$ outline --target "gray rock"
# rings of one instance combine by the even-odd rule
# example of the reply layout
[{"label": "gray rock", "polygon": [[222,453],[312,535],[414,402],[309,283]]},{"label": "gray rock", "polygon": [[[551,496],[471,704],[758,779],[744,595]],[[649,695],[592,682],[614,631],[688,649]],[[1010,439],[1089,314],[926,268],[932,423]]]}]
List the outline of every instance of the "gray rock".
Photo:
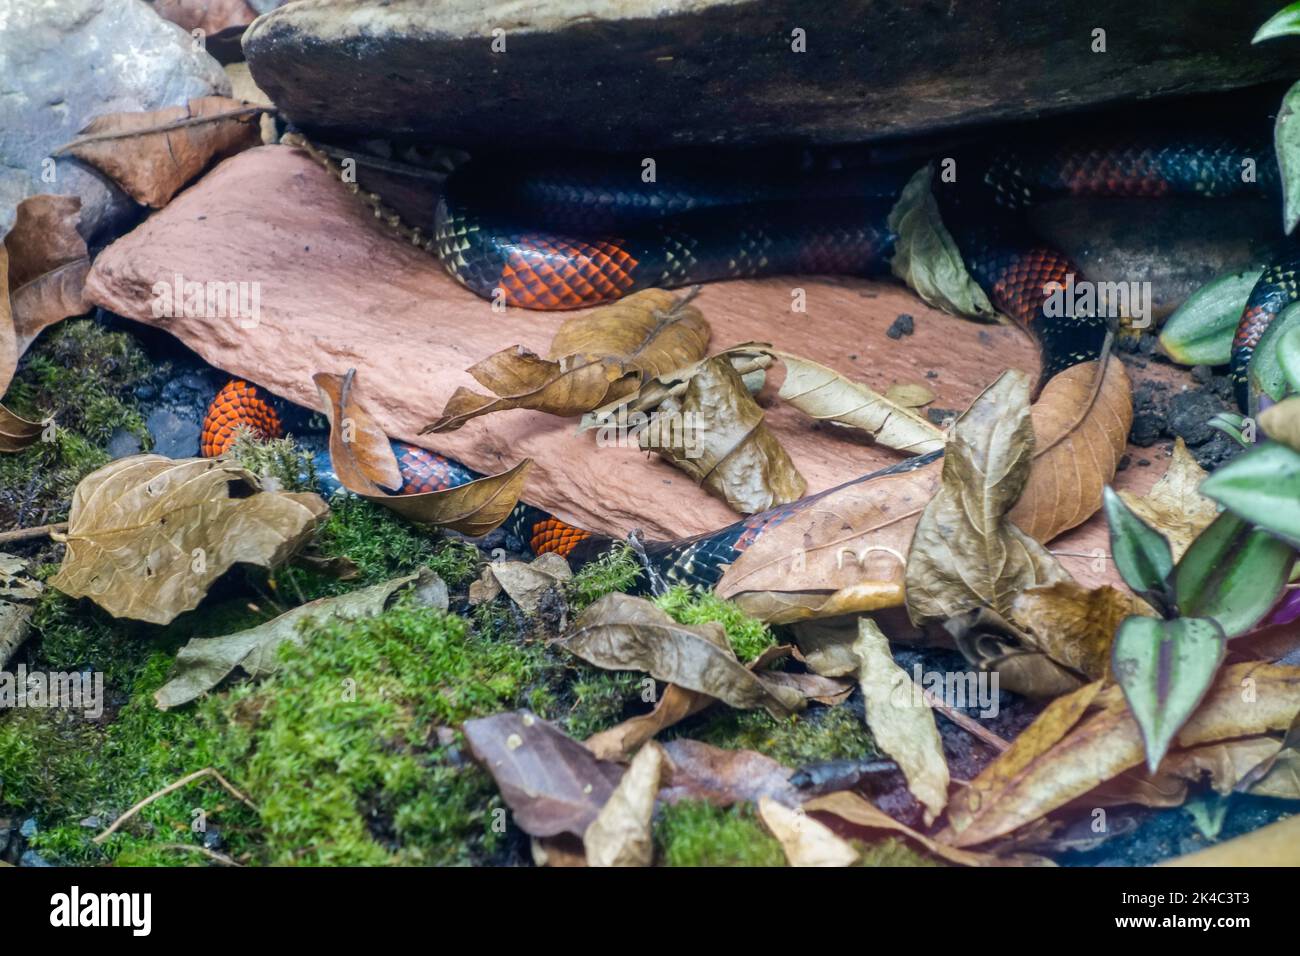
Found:
[{"label": "gray rock", "polygon": [[110,458],[114,460],[138,454],[141,450],[141,442],[135,434],[124,428],[119,427],[114,429],[109,439],[106,450]]},{"label": "gray rock", "polygon": [[175,459],[196,457],[199,452],[201,427],[198,421],[182,417],[170,409],[160,408],[150,413],[146,420],[146,426],[153,440],[153,453]]},{"label": "gray rock", "polygon": [[24,867],[50,867],[53,865],[43,858],[40,854],[33,850],[27,850],[22,855],[19,862],[19,866]]},{"label": "gray rock", "polygon": [[230,85],[219,63],[202,50],[194,50],[189,34],[161,18],[141,0],[0,0],[0,232],[12,227],[14,203],[25,196],[45,192],[80,195],[82,202],[81,232],[90,242],[105,236],[135,214],[135,204],[103,176],[74,159],[60,156],[53,165],[53,183],[43,177],[50,152],[73,139],[91,118],[105,113],[150,110],[183,104],[194,97],[230,93]]},{"label": "gray rock", "polygon": [[[807,141],[844,142],[928,132],[977,122],[1033,117],[1117,100],[1225,89],[1294,76],[1293,50],[1282,44],[1250,46],[1251,31],[1277,11],[1279,0],[1187,0],[1178,4],[1134,3],[1129,0],[1004,0],[998,3],[936,3],[931,0],[835,0],[814,4],[802,0],[420,0],[318,0],[287,5],[258,19],[242,37],[253,78],[295,124],[342,134],[410,134],[456,145],[623,149],[695,144]],[[1106,52],[1093,52],[1096,28],[1106,29]],[[493,52],[493,30],[504,30],[505,52]],[[795,52],[795,30],[803,31],[806,52]]]}]

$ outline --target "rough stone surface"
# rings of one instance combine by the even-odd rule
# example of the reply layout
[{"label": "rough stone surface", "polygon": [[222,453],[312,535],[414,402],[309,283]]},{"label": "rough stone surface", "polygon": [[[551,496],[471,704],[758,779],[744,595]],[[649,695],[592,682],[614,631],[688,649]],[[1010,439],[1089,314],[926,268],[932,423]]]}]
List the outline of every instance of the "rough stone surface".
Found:
[{"label": "rough stone surface", "polygon": [[[453,282],[434,258],[391,237],[328,174],[294,149],[264,146],[232,158],[99,256],[86,286],[92,301],[116,313],[168,330],[213,364],[307,407],[319,407],[312,374],[357,368],[359,395],[389,434],[458,458],[479,471],[497,472],[528,456],[535,460],[524,498],[586,528],[621,535],[638,526],[652,539],[709,531],[735,520],[736,515],[669,465],[631,448],[597,448],[592,434],[577,434],[573,422],[519,409],[488,416],[446,435],[418,435],[457,386],[478,387],[463,369],[495,351],[518,343],[542,352],[565,315],[512,309],[501,315]],[[941,408],[963,408],[1007,366],[1037,371],[1036,349],[1013,328],[968,323],[930,309],[894,282],[799,277],[719,283],[705,287],[696,302],[712,324],[714,347],[758,339],[826,364],[882,392],[892,384],[924,381]],[[857,442],[838,429],[818,427],[774,397],[781,373],[776,371],[760,397],[770,424],[808,481],[811,493],[899,460],[894,453]],[[231,318],[153,317],[153,286],[179,275],[188,281],[259,282],[260,318],[252,329]],[[1093,522],[1057,541],[1080,580],[1099,580],[1091,568],[1091,549],[1104,545],[1105,527]],[[1143,493],[1164,469],[1164,452],[1151,449],[1158,466],[1121,472],[1117,484]],[[916,317],[914,334],[894,342],[884,332],[904,311]],[[791,288],[805,288],[808,312],[791,320]]]},{"label": "rough stone surface", "polygon": [[[794,0],[302,0],[259,18],[243,36],[244,51],[257,81],[293,121],[305,127],[418,135],[460,145],[619,149],[694,143],[745,143],[805,140],[837,142],[929,132],[975,122],[1024,118],[1117,100],[1225,89],[1294,76],[1294,57],[1284,44],[1250,46],[1251,33],[1279,7],[1277,0],[1188,0],[1174,4],[1105,0],[1013,0],[953,3],[924,0],[839,0],[814,4]],[[1094,29],[1105,29],[1106,52],[1094,52]],[[493,52],[493,30],[504,30],[505,51]],[[806,52],[795,52],[795,30],[802,30]]]},{"label": "rough stone surface", "polygon": [[80,195],[82,202],[80,232],[91,242],[135,213],[135,204],[99,173],[69,157],[56,158],[53,183],[43,178],[43,163],[54,149],[72,140],[91,118],[105,113],[150,110],[183,104],[193,98],[231,92],[221,66],[203,50],[194,50],[189,35],[176,25],[162,19],[142,0],[0,0],[0,233],[12,227],[13,208],[24,196],[46,192]]}]

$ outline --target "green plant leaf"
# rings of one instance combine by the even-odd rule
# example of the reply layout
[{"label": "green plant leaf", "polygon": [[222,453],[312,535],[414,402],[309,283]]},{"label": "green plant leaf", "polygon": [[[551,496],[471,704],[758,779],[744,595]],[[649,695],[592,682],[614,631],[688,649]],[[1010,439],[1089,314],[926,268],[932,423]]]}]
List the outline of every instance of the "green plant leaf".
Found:
[{"label": "green plant leaf", "polygon": [[1187,618],[1168,620],[1135,616],[1125,619],[1117,632],[1112,653],[1112,668],[1142,733],[1149,770],[1155,771],[1177,732],[1195,710],[1207,691],[1225,654],[1225,637],[1217,622],[1211,619]]},{"label": "green plant leaf", "polygon": [[1300,34],[1300,1],[1288,5],[1263,24],[1252,39],[1252,45],[1271,39],[1284,36]]},{"label": "green plant leaf", "polygon": [[1148,525],[1132,511],[1108,485],[1104,491],[1104,506],[1109,530],[1112,556],[1121,575],[1130,588],[1164,612],[1172,608],[1168,584],[1174,565],[1171,548],[1163,534]]},{"label": "green plant leaf", "polygon": [[1276,401],[1284,398],[1290,387],[1287,374],[1283,367],[1280,342],[1300,326],[1300,302],[1287,306],[1274,319],[1261,336],[1249,363],[1249,379],[1252,391],[1252,404],[1257,393],[1264,393]]},{"label": "green plant leaf", "polygon": [[1252,526],[1231,512],[1224,512],[1199,535],[1177,566],[1174,583],[1178,609],[1183,616],[1215,619],[1228,638],[1245,633],[1261,619],[1276,602],[1286,584],[1296,556],[1292,548],[1277,538]]},{"label": "green plant leaf", "polygon": [[1193,293],[1166,321],[1159,338],[1162,349],[1176,362],[1189,366],[1226,364],[1230,361],[1233,338],[1251,291],[1263,272],[1263,268],[1252,268],[1216,278]]},{"label": "green plant leaf", "polygon": [[1300,218],[1300,122],[1295,121],[1297,110],[1300,106],[1300,82],[1291,87],[1284,96],[1278,112],[1274,132],[1274,144],[1282,182],[1284,231],[1290,235]]},{"label": "green plant leaf", "polygon": [[1300,548],[1300,453],[1278,443],[1270,442],[1258,447],[1221,467],[1201,484],[1201,493],[1225,506],[1230,511]]},{"label": "green plant leaf", "polygon": [[1276,357],[1290,391],[1294,393],[1300,393],[1300,327],[1293,327],[1283,331],[1277,342]]},{"label": "green plant leaf", "polygon": [[893,274],[909,286],[928,303],[947,312],[974,318],[992,319],[997,313],[984,292],[967,271],[959,249],[942,221],[942,216],[931,189],[933,170],[928,165],[912,176],[889,215],[888,224],[897,237],[896,250],[891,266]]}]

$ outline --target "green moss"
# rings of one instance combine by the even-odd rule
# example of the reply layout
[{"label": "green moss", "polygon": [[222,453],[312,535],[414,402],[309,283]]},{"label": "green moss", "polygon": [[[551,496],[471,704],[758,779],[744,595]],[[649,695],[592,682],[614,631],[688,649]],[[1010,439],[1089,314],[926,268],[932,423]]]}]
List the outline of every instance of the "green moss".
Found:
[{"label": "green moss", "polygon": [[568,598],[571,611],[576,615],[604,595],[615,592],[626,592],[634,586],[641,574],[641,564],[630,546],[620,545],[580,568],[568,585]]},{"label": "green moss", "polygon": [[291,437],[268,440],[260,439],[255,431],[241,425],[236,430],[229,453],[236,462],[265,481],[269,480],[281,489],[292,492],[318,491],[313,455],[299,448]]},{"label": "green moss", "polygon": [[746,662],[753,660],[775,643],[770,629],[763,623],[748,615],[736,605],[709,592],[677,585],[655,599],[655,603],[681,624],[694,625],[715,622],[722,624],[733,649],[740,660]]},{"label": "green moss", "polygon": [[814,705],[802,713],[779,721],[763,711],[743,711],[715,709],[680,725],[669,732],[674,736],[684,736],[729,749],[750,749],[764,754],[792,768],[823,761],[839,759],[875,758],[878,754],[873,738],[859,715],[845,705],[833,707]]},{"label": "green moss", "polygon": [[941,867],[945,864],[934,858],[926,856],[901,837],[886,837],[877,842],[865,843],[855,840],[851,842],[860,854],[859,866],[866,867]]},{"label": "green moss", "polygon": [[104,450],[112,433],[119,428],[132,432],[146,448],[150,440],[133,393],[151,374],[150,362],[134,340],[126,333],[110,332],[93,320],[75,320],[58,324],[44,333],[24,358],[6,394],[5,406],[31,420],[53,422],[51,440],[40,440],[20,453],[0,456],[0,527],[24,526],[61,520],[66,514],[72,492],[81,478],[109,461]]},{"label": "green moss", "polygon": [[654,826],[654,835],[662,864],[669,866],[785,866],[785,858],[779,843],[764,829],[751,808],[739,806],[724,810],[702,801],[683,801],[664,808]]}]

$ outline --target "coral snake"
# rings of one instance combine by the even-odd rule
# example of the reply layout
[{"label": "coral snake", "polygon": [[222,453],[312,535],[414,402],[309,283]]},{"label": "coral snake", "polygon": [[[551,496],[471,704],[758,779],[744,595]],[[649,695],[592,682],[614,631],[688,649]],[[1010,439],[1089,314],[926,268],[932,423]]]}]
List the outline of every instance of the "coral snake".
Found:
[{"label": "coral snake", "polygon": [[[729,278],[807,274],[875,275],[887,272],[895,241],[887,217],[911,171],[837,161],[809,170],[713,167],[708,162],[657,171],[662,184],[643,182],[640,162],[565,158],[522,166],[518,162],[475,161],[452,174],[438,202],[433,246],[448,272],[473,293],[527,309],[565,309],[596,305],[645,288],[674,288]],[[1018,209],[1052,196],[1274,195],[1278,189],[1276,164],[1264,141],[1249,147],[1233,136],[1168,137],[1135,134],[1107,143],[1092,139],[1002,147],[956,158],[957,186],[936,175],[932,185],[946,224],[971,274],[996,309],[1027,329],[1042,349],[1044,377],[1097,356],[1112,320],[1103,315],[1051,315],[1044,307],[1051,284],[1079,274],[1066,256],[1036,240]],[[666,580],[712,587],[730,563],[762,533],[822,496],[813,495],[687,540],[648,544],[645,556]],[[1233,345],[1232,370],[1240,390],[1244,388],[1246,367],[1263,331],[1284,306],[1300,297],[1297,280],[1300,258],[1292,249],[1265,270],[1249,299]],[[508,544],[536,555],[556,551],[578,564],[608,550],[612,542],[521,502],[504,525]],[[240,423],[269,438],[282,431],[276,411],[253,385],[233,380],[213,399],[202,432],[203,455],[222,455]],[[454,460],[404,442],[392,441],[407,493],[449,488],[480,476]],[[923,465],[942,453],[933,452],[853,480],[850,485]]]}]

